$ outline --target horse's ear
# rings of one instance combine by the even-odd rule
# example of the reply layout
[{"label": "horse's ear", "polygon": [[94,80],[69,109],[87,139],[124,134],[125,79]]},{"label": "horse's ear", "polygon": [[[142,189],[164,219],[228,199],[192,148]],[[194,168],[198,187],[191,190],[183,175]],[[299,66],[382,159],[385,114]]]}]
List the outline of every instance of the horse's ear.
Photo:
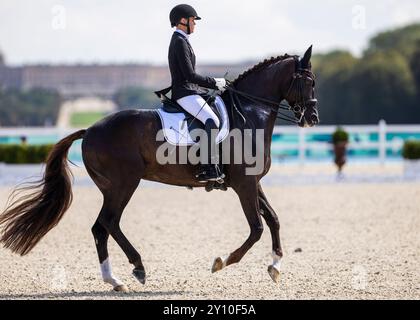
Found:
[{"label": "horse's ear", "polygon": [[307,50],[305,53],[303,58],[302,58],[300,63],[302,68],[304,69],[309,67],[309,63],[311,58],[312,52],[312,44]]}]

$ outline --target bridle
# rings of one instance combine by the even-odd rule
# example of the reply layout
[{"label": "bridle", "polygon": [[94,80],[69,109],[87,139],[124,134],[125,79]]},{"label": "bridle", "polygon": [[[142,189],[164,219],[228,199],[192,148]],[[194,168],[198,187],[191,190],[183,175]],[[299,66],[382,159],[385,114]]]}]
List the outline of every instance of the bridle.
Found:
[{"label": "bridle", "polygon": [[[306,77],[312,80],[312,86],[315,87],[315,76],[312,71],[306,68],[302,68],[298,57],[294,57],[295,63],[295,71],[292,76],[292,81],[287,91],[286,98],[289,97],[290,92],[296,87],[295,105],[291,106],[282,102],[277,102],[250,94],[236,89],[231,81],[227,81],[228,84],[226,90],[228,90],[235,109],[242,117],[245,122],[245,118],[237,108],[235,103],[234,94],[241,96],[252,102],[259,104],[270,105],[273,111],[277,112],[276,117],[277,119],[281,119],[296,124],[301,123],[304,119],[304,115],[308,105],[317,103],[317,99],[305,99],[304,94],[304,82]],[[281,110],[291,111],[300,117],[298,120],[286,114],[278,112]],[[240,100],[236,98],[240,106]]]},{"label": "bridle", "polygon": [[188,35],[191,34],[190,22],[190,18],[192,17],[187,17],[189,18],[185,18],[187,19],[187,23],[183,23],[180,21],[177,23],[182,25],[186,27],[187,27],[187,33]]}]

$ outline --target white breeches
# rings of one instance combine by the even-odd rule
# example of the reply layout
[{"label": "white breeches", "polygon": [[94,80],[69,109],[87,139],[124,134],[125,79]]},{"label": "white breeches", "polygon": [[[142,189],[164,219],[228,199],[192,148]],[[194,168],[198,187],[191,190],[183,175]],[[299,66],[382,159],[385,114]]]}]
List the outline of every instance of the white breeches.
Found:
[{"label": "white breeches", "polygon": [[[197,95],[189,95],[191,96],[186,96],[177,100],[178,104],[189,113],[195,117],[204,124],[209,119],[213,119],[218,128],[220,127],[220,121],[217,116],[206,102],[201,96]],[[223,101],[218,95],[216,98],[216,102],[224,105]]]}]

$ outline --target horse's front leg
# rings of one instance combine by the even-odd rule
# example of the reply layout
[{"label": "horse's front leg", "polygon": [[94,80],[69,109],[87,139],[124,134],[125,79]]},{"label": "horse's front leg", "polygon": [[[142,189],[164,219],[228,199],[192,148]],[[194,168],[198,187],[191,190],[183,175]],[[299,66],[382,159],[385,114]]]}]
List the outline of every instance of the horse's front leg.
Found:
[{"label": "horse's front leg", "polygon": [[263,225],[260,214],[257,183],[255,181],[248,183],[244,181],[240,188],[233,188],[238,195],[244,212],[250,227],[250,234],[241,247],[237,249],[227,256],[216,258],[213,264],[212,272],[218,271],[231,264],[239,262],[246,253],[261,237],[263,230]]},{"label": "horse's front leg", "polygon": [[278,282],[280,275],[280,262],[283,255],[281,247],[279,231],[280,227],[279,221],[277,215],[274,210],[270,205],[259,182],[258,186],[259,196],[259,204],[261,211],[261,213],[267,224],[270,230],[271,235],[272,239],[272,249],[273,263],[268,268],[268,272],[274,282]]}]

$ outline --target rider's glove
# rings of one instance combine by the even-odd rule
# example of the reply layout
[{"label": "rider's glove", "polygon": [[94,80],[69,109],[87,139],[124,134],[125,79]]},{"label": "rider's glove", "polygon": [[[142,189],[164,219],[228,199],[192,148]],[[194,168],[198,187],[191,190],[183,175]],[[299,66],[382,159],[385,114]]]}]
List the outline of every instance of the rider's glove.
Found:
[{"label": "rider's glove", "polygon": [[217,88],[222,92],[225,91],[226,83],[226,79],[222,78],[215,78]]}]

